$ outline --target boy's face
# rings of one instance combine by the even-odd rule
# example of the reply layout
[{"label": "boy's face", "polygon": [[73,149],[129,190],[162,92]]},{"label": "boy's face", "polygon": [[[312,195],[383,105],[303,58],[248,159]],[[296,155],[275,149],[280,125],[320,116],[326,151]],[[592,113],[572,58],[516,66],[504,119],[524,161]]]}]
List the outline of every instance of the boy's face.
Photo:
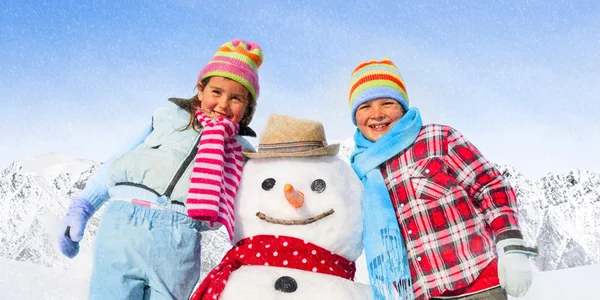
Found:
[{"label": "boy's face", "polygon": [[389,98],[378,98],[366,102],[359,105],[356,111],[356,121],[359,131],[370,141],[375,142],[389,131],[392,126],[404,116],[404,110],[400,103],[393,99]]}]

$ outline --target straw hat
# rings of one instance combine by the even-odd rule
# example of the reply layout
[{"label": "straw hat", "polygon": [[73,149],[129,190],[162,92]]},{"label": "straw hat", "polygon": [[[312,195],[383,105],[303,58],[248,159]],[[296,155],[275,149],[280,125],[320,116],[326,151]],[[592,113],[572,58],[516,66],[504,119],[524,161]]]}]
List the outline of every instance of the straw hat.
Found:
[{"label": "straw hat", "polygon": [[316,121],[294,118],[294,117],[272,114],[269,118],[266,127],[260,136],[258,148],[258,152],[248,152],[244,151],[243,155],[249,158],[293,157],[335,155],[339,152],[339,144],[328,145],[325,134],[324,128],[322,123]]}]

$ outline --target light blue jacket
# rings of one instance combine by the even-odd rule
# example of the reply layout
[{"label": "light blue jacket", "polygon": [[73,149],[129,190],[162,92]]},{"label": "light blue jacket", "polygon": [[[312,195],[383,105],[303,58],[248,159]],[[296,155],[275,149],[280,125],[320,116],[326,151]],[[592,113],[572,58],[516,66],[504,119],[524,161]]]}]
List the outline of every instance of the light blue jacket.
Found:
[{"label": "light blue jacket", "polygon": [[[189,187],[189,179],[197,149],[198,142],[201,135],[190,127],[184,130],[190,119],[189,113],[177,106],[159,108],[154,111],[152,124],[112,156],[88,182],[84,190],[80,193],[79,197],[87,199],[97,211],[109,198],[136,198],[159,204],[171,209],[185,214],[185,204]],[[244,151],[254,150],[250,143],[240,136],[235,136],[242,146]]]}]

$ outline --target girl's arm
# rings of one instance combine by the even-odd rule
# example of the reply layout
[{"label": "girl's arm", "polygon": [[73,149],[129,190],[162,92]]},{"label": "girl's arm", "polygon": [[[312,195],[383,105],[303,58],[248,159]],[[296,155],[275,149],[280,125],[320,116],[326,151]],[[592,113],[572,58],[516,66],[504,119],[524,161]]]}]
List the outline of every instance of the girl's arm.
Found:
[{"label": "girl's arm", "polygon": [[113,162],[127,152],[131,151],[144,142],[145,138],[153,131],[152,123],[151,123],[145,127],[144,130],[126,143],[106,161],[102,165],[98,171],[88,180],[85,187],[75,198],[83,199],[89,202],[93,206],[96,212],[109,198],[108,189],[106,184],[107,180],[108,172]]}]

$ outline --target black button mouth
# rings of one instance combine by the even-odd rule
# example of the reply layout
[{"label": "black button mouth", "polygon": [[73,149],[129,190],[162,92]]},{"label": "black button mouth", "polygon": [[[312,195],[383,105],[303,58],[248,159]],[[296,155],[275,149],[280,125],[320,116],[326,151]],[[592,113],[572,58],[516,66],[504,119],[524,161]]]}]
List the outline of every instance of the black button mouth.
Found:
[{"label": "black button mouth", "polygon": [[278,291],[286,293],[292,293],[296,291],[298,287],[298,285],[296,281],[292,277],[286,276],[282,276],[276,280],[274,287]]}]

